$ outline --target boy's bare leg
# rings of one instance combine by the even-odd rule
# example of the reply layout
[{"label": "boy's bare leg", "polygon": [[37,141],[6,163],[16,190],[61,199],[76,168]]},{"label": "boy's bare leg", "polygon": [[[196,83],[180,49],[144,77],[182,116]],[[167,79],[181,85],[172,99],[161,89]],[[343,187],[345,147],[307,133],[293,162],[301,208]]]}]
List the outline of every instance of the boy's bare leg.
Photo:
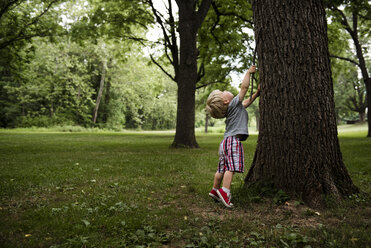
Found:
[{"label": "boy's bare leg", "polygon": [[224,174],[223,183],[223,187],[229,189],[231,188],[232,179],[233,179],[234,172],[228,171],[227,170]]},{"label": "boy's bare leg", "polygon": [[218,189],[220,188],[221,180],[222,182],[224,174],[222,173],[216,172],[214,177],[214,181],[213,188]]}]

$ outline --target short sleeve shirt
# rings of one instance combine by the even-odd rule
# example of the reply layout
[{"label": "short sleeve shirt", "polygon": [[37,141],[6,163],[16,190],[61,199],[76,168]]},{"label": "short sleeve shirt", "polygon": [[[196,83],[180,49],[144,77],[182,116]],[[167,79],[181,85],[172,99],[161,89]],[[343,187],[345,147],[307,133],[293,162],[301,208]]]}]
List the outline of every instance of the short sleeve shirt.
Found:
[{"label": "short sleeve shirt", "polygon": [[239,100],[239,96],[237,94],[232,100],[229,104],[227,111],[226,119],[225,124],[226,122],[226,129],[224,134],[224,138],[231,136],[235,136],[238,135],[243,138],[239,139],[242,140],[246,140],[249,134],[248,131],[248,114],[246,110],[242,104],[242,101]]}]

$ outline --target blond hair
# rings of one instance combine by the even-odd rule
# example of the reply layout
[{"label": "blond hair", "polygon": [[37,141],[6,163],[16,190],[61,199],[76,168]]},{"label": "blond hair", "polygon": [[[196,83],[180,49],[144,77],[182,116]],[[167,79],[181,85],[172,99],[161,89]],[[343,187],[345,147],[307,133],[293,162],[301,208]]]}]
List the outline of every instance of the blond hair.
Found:
[{"label": "blond hair", "polygon": [[215,90],[211,92],[207,100],[206,109],[207,112],[214,118],[223,118],[226,116],[228,105],[226,104],[224,104],[224,100],[222,96],[222,92],[218,90]]}]

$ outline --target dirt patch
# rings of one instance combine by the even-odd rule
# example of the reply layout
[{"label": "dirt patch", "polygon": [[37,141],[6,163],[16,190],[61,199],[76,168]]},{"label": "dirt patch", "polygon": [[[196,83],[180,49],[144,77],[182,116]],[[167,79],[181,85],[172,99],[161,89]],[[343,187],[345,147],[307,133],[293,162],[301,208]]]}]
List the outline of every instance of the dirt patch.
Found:
[{"label": "dirt patch", "polygon": [[189,207],[192,212],[206,220],[211,219],[216,219],[221,221],[229,219],[242,219],[249,222],[270,226],[275,225],[278,223],[291,226],[307,228],[317,228],[322,222],[322,217],[320,212],[309,208],[303,205],[299,205],[292,201],[286,202],[282,205],[277,205],[273,204],[268,200],[263,202],[254,204],[245,208],[237,207],[230,209],[225,208],[222,204],[219,203],[211,204],[207,206],[202,206],[195,204],[191,204]]}]

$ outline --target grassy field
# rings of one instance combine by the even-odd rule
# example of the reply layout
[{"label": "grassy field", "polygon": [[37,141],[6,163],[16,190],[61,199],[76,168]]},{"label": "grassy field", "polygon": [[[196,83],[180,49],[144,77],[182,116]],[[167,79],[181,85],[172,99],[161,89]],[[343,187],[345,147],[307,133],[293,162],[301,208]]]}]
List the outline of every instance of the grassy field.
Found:
[{"label": "grassy field", "polygon": [[[345,163],[354,182],[362,192],[336,204],[330,201],[327,209],[310,209],[299,201],[289,198],[282,192],[273,192],[270,198],[248,192],[242,187],[245,174],[236,176],[232,187],[234,210],[229,210],[209,199],[208,195],[217,163],[217,148],[223,134],[197,134],[197,140],[202,148],[194,150],[180,149],[168,149],[174,135],[169,133],[51,132],[47,130],[0,130],[0,247],[285,247],[371,247],[370,225],[371,211],[371,139],[366,138],[365,126],[339,127],[341,147]],[[246,165],[250,165],[258,136],[252,135],[244,144]]]}]

